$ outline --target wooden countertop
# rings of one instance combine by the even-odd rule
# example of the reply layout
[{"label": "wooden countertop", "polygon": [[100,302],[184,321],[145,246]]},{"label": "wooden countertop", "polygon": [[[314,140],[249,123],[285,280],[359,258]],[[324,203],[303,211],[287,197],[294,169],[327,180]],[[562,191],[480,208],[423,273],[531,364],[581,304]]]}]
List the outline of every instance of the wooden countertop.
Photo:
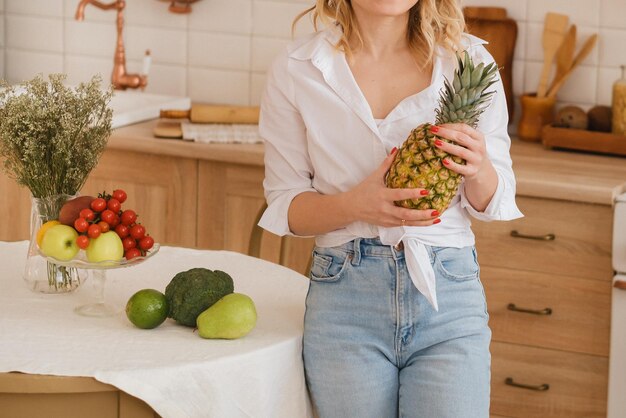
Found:
[{"label": "wooden countertop", "polygon": [[[626,158],[594,155],[568,151],[548,150],[537,143],[528,143],[514,139],[511,150],[516,178],[518,195],[611,205],[615,196],[626,191]],[[162,155],[256,166],[263,166],[263,146],[246,144],[203,144],[178,140],[153,138],[152,132],[157,120],[145,122],[116,129],[110,139],[108,147],[112,149],[140,152]]]}]

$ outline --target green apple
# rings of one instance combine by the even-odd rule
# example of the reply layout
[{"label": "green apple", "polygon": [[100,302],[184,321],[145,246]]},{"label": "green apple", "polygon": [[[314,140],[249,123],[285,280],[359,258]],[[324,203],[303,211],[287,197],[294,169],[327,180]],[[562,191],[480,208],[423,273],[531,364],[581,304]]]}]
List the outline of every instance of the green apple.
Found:
[{"label": "green apple", "polygon": [[234,339],[242,337],[248,334],[256,326],[257,315],[254,303],[250,297],[244,294],[238,293],[230,293],[220,299],[197,317],[196,323],[200,336],[204,338]]},{"label": "green apple", "polygon": [[112,231],[104,232],[97,238],[91,239],[86,251],[87,260],[94,263],[106,261],[117,261],[122,259],[124,255],[124,251],[122,241],[116,232]]},{"label": "green apple", "polygon": [[44,255],[55,258],[59,260],[66,261],[71,260],[78,253],[79,249],[76,243],[76,239],[78,235],[77,231],[72,227],[60,224],[50,227],[43,236],[40,248]]}]

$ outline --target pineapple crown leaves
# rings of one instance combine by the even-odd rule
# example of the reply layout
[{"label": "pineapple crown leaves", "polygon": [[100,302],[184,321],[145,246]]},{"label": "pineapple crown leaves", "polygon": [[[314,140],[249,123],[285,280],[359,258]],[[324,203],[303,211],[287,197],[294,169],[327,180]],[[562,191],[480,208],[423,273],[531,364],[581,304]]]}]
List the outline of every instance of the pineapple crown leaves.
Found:
[{"label": "pineapple crown leaves", "polygon": [[457,61],[458,65],[452,83],[446,78],[444,82],[444,88],[440,91],[439,107],[436,111],[436,124],[453,123],[466,123],[475,128],[479,117],[488,106],[494,91],[484,92],[496,82],[496,75],[498,71],[497,65],[493,62],[487,65],[481,63],[475,66],[468,52],[464,50],[463,54],[457,54]]}]

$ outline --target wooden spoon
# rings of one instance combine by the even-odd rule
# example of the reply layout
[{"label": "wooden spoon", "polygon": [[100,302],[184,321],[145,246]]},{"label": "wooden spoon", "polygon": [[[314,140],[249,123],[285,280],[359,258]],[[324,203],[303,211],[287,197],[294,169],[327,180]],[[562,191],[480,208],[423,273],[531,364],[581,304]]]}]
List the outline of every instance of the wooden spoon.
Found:
[{"label": "wooden spoon", "polygon": [[574,54],[576,43],[577,29],[576,25],[571,25],[569,30],[565,36],[561,45],[557,51],[555,58],[556,60],[556,73],[548,91],[548,92],[552,91],[555,85],[571,67],[574,59]]},{"label": "wooden spoon", "polygon": [[558,80],[554,84],[550,89],[547,96],[551,98],[555,97],[558,91],[571,75],[574,69],[581,64],[593,49],[597,41],[598,35],[593,33],[585,42],[583,46],[576,56],[569,70]]},{"label": "wooden spoon", "polygon": [[569,18],[565,15],[553,13],[546,13],[542,42],[544,53],[544,60],[543,67],[537,91],[537,98],[545,97],[548,86],[548,80],[555,54],[563,41],[569,22]]}]

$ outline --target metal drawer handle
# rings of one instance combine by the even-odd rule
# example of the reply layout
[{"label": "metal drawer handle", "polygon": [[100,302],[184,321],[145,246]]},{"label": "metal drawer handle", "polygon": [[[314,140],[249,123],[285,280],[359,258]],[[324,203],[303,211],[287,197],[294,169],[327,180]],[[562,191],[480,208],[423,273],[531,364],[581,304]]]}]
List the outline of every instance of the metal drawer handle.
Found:
[{"label": "metal drawer handle", "polygon": [[509,377],[505,379],[505,384],[511,386],[530,390],[539,391],[545,391],[549,390],[550,386],[549,384],[533,385],[528,385],[514,382],[513,378]]},{"label": "metal drawer handle", "polygon": [[524,308],[517,307],[514,303],[509,303],[507,307],[507,309],[512,311],[526,313],[538,315],[551,315],[552,313],[552,309],[548,307],[543,309],[536,310]]},{"label": "metal drawer handle", "polygon": [[543,235],[529,235],[523,234],[516,230],[512,230],[510,233],[510,236],[515,238],[519,238],[535,240],[546,241],[552,241],[556,239],[556,238],[555,234],[551,233]]}]

